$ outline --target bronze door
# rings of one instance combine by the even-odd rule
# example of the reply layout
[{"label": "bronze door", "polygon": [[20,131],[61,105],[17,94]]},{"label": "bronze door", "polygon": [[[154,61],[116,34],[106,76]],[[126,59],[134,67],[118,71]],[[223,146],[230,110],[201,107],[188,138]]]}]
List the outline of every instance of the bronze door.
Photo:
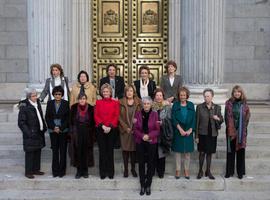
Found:
[{"label": "bronze door", "polygon": [[92,6],[93,20],[92,24],[93,54],[93,75],[94,81],[98,84],[100,79],[106,75],[106,66],[110,63],[115,63],[118,67],[118,75],[124,77],[126,83],[131,83],[139,78],[138,70],[141,65],[149,65],[151,72],[151,78],[153,78],[159,86],[159,80],[164,72],[164,65],[167,61],[168,55],[168,46],[167,42],[168,32],[168,21],[167,17],[168,9],[168,0],[93,0]]}]

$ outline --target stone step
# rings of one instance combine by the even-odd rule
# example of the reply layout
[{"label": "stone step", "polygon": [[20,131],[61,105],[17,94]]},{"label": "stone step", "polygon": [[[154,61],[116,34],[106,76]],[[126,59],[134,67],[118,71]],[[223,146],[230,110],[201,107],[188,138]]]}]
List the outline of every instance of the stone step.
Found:
[{"label": "stone step", "polygon": [[[247,144],[249,146],[268,146],[270,143],[270,134],[250,134],[252,135],[248,135]],[[15,134],[7,133],[2,133],[4,134],[0,134],[0,145],[22,145],[22,133]],[[226,144],[226,139],[225,134],[220,134],[218,137],[217,142],[218,146],[225,146]],[[47,133],[45,137],[46,141],[46,145],[49,146],[50,146],[50,139],[48,134]]]},{"label": "stone step", "polygon": [[69,191],[65,190],[7,190],[1,191],[1,195],[0,200],[7,200],[5,199],[14,200],[53,200],[72,200],[76,199],[85,200],[140,200],[144,198],[150,200],[177,200],[181,199],[190,200],[225,200],[229,199],[238,200],[243,200],[243,196],[245,200],[269,200],[270,192],[262,192],[236,191],[189,191],[185,190],[181,191],[170,191],[169,196],[167,191],[160,191],[152,190],[151,196],[143,197],[139,195],[139,189],[127,191],[118,190],[73,190]]},{"label": "stone step", "polygon": [[[92,176],[86,179],[82,178],[78,180],[72,176],[68,175],[63,178],[53,178],[47,175],[41,176],[36,176],[36,178],[32,180],[25,178],[23,174],[9,174],[9,175],[1,173],[0,176],[0,190],[8,190],[12,188],[14,190],[63,190],[67,191],[86,190],[109,190],[132,191],[137,191],[139,187],[139,178],[124,178],[116,175],[114,179],[107,179],[102,180],[98,177]],[[261,191],[269,192],[270,184],[270,176],[266,175],[261,176],[245,177],[240,180],[234,177],[227,179],[217,175],[215,180],[210,180],[206,177],[198,180],[193,176],[188,180],[181,178],[177,180],[172,176],[166,176],[162,179],[154,177],[153,179],[152,188],[153,191],[165,191],[169,192],[174,191],[233,191],[263,192]]]},{"label": "stone step", "polygon": [[[258,160],[260,159],[246,159],[246,173],[249,175],[265,175],[270,174],[270,160],[268,159]],[[24,158],[14,160],[12,159],[1,159],[0,168],[1,173],[12,173],[19,172],[23,173],[25,168],[23,167],[25,166],[24,162]],[[226,160],[224,159],[212,159],[212,172],[215,176],[217,174],[222,175],[225,175]],[[175,171],[175,163],[174,156],[169,156],[166,160],[166,168],[165,173],[168,175],[173,175]],[[50,157],[46,159],[42,158],[41,165],[41,169],[47,174],[51,174],[51,163],[52,161]],[[122,174],[124,168],[122,159],[118,159],[120,160],[115,160],[115,172],[118,176]],[[192,159],[190,165],[190,174],[195,176],[198,172],[198,159]],[[96,155],[95,160],[96,165],[88,170],[90,174],[98,176],[99,172],[98,165],[98,158]],[[68,167],[66,173],[74,176],[76,172],[76,168],[69,166],[69,159],[67,162]],[[204,163],[204,168],[206,165]]]},{"label": "stone step", "polygon": [[[10,158],[15,159],[24,157],[24,154],[22,145],[0,145],[0,159]],[[261,158],[269,158],[270,156],[270,149],[265,147],[255,146],[248,146],[246,149],[246,158],[248,159]],[[218,159],[222,159],[226,158],[226,147],[224,146],[218,146],[215,154],[213,154],[213,158]],[[47,147],[42,150],[42,156],[46,158],[51,156],[51,152],[50,148]],[[122,158],[121,151],[120,149],[116,149],[114,155],[116,160]],[[197,159],[198,157],[198,152],[195,150],[191,155],[192,160],[193,158]],[[94,154],[98,156],[98,150],[96,147],[95,150]]]}]

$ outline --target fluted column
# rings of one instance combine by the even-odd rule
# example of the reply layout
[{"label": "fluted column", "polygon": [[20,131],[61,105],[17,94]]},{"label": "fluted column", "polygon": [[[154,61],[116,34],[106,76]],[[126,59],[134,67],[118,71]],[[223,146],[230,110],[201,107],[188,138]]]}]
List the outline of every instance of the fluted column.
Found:
[{"label": "fluted column", "polygon": [[47,77],[50,77],[49,68],[51,64],[58,63],[63,66],[65,74],[72,81],[76,80],[78,72],[81,70],[85,70],[91,74],[91,29],[90,31],[91,23],[90,17],[91,15],[91,0],[28,0],[28,15],[29,33],[28,37],[29,45],[29,62],[30,84],[35,87],[42,87]]},{"label": "fluted column", "polygon": [[224,8],[225,10],[224,0],[183,0],[181,12],[182,20],[182,32],[181,36],[182,52],[182,63],[184,79],[185,83],[192,86],[218,86],[222,83],[223,77],[224,49],[224,23],[225,15]]},{"label": "fluted column", "polygon": [[181,1],[177,0],[169,0],[169,10],[168,14],[169,20],[169,58],[170,60],[174,60],[177,63],[178,67],[177,72],[181,74],[182,74],[181,69],[180,71],[181,53],[181,40],[180,36],[181,32],[181,13],[180,15],[181,9]]},{"label": "fluted column", "polygon": [[192,100],[196,103],[202,102],[202,92],[204,88],[209,87],[213,88],[216,95],[214,99],[215,103],[224,104],[226,97],[228,91],[220,88],[223,78],[224,50],[224,33],[225,7],[224,0],[182,0],[181,9],[181,63],[184,81],[185,85],[188,85],[191,90],[191,94]]}]

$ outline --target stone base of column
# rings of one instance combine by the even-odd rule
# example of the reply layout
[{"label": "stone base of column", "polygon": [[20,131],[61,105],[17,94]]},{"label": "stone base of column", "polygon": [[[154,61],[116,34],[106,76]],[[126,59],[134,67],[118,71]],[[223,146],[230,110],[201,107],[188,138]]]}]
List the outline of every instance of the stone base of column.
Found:
[{"label": "stone base of column", "polygon": [[[221,105],[222,109],[222,114],[224,114],[225,104],[225,102],[228,98],[228,89],[225,89],[217,87],[208,87],[214,90],[214,95],[213,102],[216,104]],[[189,100],[195,104],[196,105],[197,105],[204,102],[203,93],[204,89],[208,88],[207,86],[203,87],[197,86],[199,87],[193,86],[189,86],[189,89],[191,93]]]}]

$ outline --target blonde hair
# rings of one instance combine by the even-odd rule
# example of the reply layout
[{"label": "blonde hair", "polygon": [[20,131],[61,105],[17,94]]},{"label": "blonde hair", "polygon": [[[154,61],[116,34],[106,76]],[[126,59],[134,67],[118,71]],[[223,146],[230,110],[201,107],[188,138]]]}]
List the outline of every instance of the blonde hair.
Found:
[{"label": "blonde hair", "polygon": [[101,95],[103,98],[103,93],[104,89],[108,89],[110,92],[112,97],[112,88],[110,84],[106,83],[102,85],[100,90],[101,92],[100,96]]},{"label": "blonde hair", "polygon": [[232,90],[231,95],[231,99],[234,100],[235,100],[234,93],[235,91],[239,91],[241,94],[240,100],[246,102],[247,99],[244,91],[242,87],[238,85],[235,85]]}]

